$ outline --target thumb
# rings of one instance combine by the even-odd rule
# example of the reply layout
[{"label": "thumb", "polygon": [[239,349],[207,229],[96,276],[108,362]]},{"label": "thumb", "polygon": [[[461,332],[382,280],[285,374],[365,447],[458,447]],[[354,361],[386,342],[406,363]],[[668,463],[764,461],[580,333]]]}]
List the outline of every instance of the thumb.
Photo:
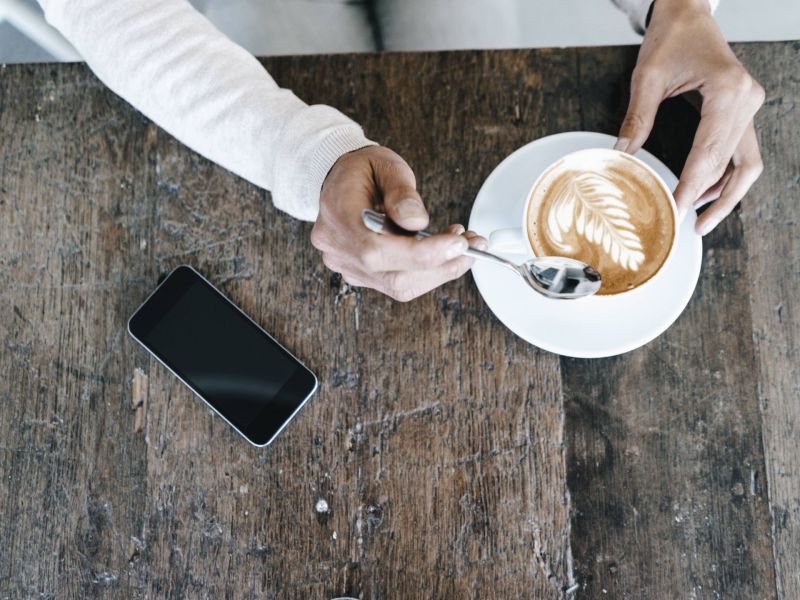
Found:
[{"label": "thumb", "polygon": [[374,173],[376,182],[382,195],[385,212],[391,219],[395,223],[407,230],[414,231],[422,230],[428,225],[429,217],[421,198],[416,189],[416,181],[412,169],[399,156],[396,160],[384,161],[374,165]]},{"label": "thumb", "polygon": [[652,129],[659,105],[663,99],[663,89],[649,78],[645,80],[634,74],[631,86],[631,95],[626,115],[622,123],[615,149],[632,154],[638,151],[646,141]]}]

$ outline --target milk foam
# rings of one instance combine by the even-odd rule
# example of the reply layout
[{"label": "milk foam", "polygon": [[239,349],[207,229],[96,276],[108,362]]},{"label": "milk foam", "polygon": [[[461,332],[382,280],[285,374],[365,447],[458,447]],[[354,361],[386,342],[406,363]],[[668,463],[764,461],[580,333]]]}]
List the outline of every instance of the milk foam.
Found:
[{"label": "milk foam", "polygon": [[615,294],[643,284],[657,272],[668,256],[674,237],[674,217],[670,198],[655,175],[627,155],[611,150],[589,150],[568,155],[547,170],[532,193],[527,217],[530,243],[537,255],[558,255],[576,258],[597,267],[604,279],[600,294]]}]

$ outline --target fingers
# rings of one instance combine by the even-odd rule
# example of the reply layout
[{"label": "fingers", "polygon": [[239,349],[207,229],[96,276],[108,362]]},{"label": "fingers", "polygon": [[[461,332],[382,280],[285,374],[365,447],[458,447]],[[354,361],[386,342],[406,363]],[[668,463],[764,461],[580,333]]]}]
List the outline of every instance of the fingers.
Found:
[{"label": "fingers", "polygon": [[362,247],[356,251],[356,258],[361,268],[367,272],[423,270],[437,267],[448,261],[460,256],[466,251],[468,244],[464,237],[447,233],[434,235],[421,240],[397,235],[383,235],[372,233]]},{"label": "fingers", "polygon": [[429,217],[421,198],[416,189],[416,181],[412,169],[398,156],[396,160],[382,160],[373,162],[373,172],[378,189],[382,197],[384,209],[389,217],[402,228],[412,231],[418,231],[423,229],[428,225]]},{"label": "fingers", "polygon": [[[349,283],[357,280],[359,285],[366,285],[372,287],[372,283],[376,281],[383,273],[393,271],[417,271],[433,269],[444,264],[453,258],[443,258],[440,253],[436,256],[436,261],[432,263],[408,261],[408,259],[396,260],[391,258],[382,263],[369,258],[364,261],[363,256],[369,257],[369,251],[365,253],[352,252],[348,254],[340,252],[335,246],[327,247],[317,240],[316,247],[322,251],[322,259],[326,267],[345,276]],[[448,227],[439,237],[455,238],[458,243],[458,252],[455,257],[460,257],[475,237],[481,243],[486,244],[485,240],[472,232],[465,232],[464,227],[457,223]],[[382,248],[382,253],[391,257],[393,243],[398,240],[404,243],[413,244],[420,244],[434,239],[418,240],[396,236],[369,234],[376,236],[370,240],[378,246],[388,246],[388,250]],[[400,265],[412,265],[410,269],[400,269]],[[382,264],[388,265],[388,268],[373,268]]]},{"label": "fingers", "polygon": [[434,268],[463,254],[467,247],[467,240],[452,233],[438,234],[422,240],[400,235],[379,235],[368,230],[362,223],[362,209],[381,204],[390,212],[389,217],[405,229],[419,229],[427,224],[428,216],[415,189],[414,174],[402,158],[385,148],[377,148],[367,153],[365,161],[348,165],[341,173],[333,173],[330,184],[323,192],[327,196],[321,201],[320,214],[311,233],[311,243],[329,257],[326,259],[341,267],[356,268],[365,274],[392,271],[423,270]]},{"label": "fingers", "polygon": [[[373,288],[399,301],[406,302],[418,297],[447,282],[460,277],[473,265],[473,259],[462,256],[445,262],[434,268],[419,270],[393,271],[370,273],[353,264],[341,264],[335,256],[323,254],[323,260],[327,267],[342,274],[343,279],[350,285]],[[488,248],[488,241],[471,231],[464,232],[462,225],[451,225],[447,230],[448,234],[459,235],[473,247],[484,250]]]},{"label": "fingers", "polygon": [[699,197],[695,202],[693,206],[696,210],[705,205],[718,199],[730,179],[734,169],[733,163],[731,162],[726,169],[721,179]]},{"label": "fingers", "polygon": [[631,82],[631,95],[626,115],[622,123],[615,149],[633,154],[641,148],[651,132],[659,105],[664,98],[665,89],[662,83],[653,72],[635,70]]},{"label": "fingers", "polygon": [[722,110],[702,116],[696,135],[674,195],[679,214],[682,218],[706,189],[721,177],[726,166],[730,160],[743,132],[739,127],[731,127],[731,110]]},{"label": "fingers", "polygon": [[366,287],[367,285],[366,281],[362,279],[355,275],[346,275],[342,274],[342,278],[346,283],[352,287]]},{"label": "fingers", "polygon": [[[466,233],[465,228],[460,224],[451,224],[445,229],[445,233],[447,233],[455,235],[460,236]],[[474,233],[472,232],[468,232],[469,234]]]},{"label": "fingers", "polygon": [[705,99],[701,112],[701,119],[688,157],[675,192],[675,198],[681,218],[711,185],[722,177],[724,171],[741,141],[746,129],[763,101],[763,90],[755,84],[753,90],[744,92],[724,91]]},{"label": "fingers", "polygon": [[734,168],[719,198],[699,217],[695,226],[696,232],[701,235],[705,235],[714,229],[721,220],[730,213],[741,200],[760,175],[763,169],[763,165],[753,124],[750,123],[733,158]]},{"label": "fingers", "polygon": [[467,239],[470,247],[480,250],[487,251],[489,248],[488,240],[473,231],[470,230],[463,233]]},{"label": "fingers", "polygon": [[459,225],[452,225],[445,232],[418,240],[410,236],[376,234],[362,224],[363,208],[383,208],[393,222],[408,230],[420,230],[428,225],[428,215],[417,191],[414,173],[401,157],[387,148],[372,146],[342,156],[334,165],[326,178],[321,193],[319,214],[311,233],[311,244],[321,252],[324,264],[331,270],[341,273],[345,281],[351,285],[369,287],[403,300],[408,300],[428,291],[444,282],[460,276],[471,266],[472,260],[462,256],[470,243],[487,248],[487,241]]},{"label": "fingers", "polygon": [[[390,272],[383,275],[379,290],[399,301],[406,302],[425,294],[447,282],[457,279],[464,275],[474,263],[474,259],[463,256],[447,262],[435,268],[421,271]],[[488,242],[473,232],[467,232],[464,237],[470,240],[470,246],[484,250],[488,248]]]},{"label": "fingers", "polygon": [[433,269],[422,271],[389,272],[384,274],[380,290],[396,300],[403,302],[407,302],[427,293],[436,288],[463,275],[472,265],[473,259],[465,257],[460,257]]}]

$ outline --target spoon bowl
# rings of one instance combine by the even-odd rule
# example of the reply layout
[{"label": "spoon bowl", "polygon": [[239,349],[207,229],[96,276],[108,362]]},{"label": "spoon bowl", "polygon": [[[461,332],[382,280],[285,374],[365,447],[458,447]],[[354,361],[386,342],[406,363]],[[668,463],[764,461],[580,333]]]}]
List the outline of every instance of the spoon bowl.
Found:
[{"label": "spoon bowl", "polygon": [[515,266],[531,287],[546,296],[559,299],[575,299],[595,294],[600,288],[602,281],[600,275],[592,266],[577,260],[564,257],[538,257]]}]

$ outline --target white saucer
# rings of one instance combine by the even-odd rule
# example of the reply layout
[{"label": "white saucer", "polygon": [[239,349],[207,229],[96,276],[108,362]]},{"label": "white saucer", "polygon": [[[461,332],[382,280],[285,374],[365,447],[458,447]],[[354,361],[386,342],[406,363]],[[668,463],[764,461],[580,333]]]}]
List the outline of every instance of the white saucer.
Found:
[{"label": "white saucer", "polygon": [[[511,271],[480,261],[476,262],[472,270],[478,289],[489,307],[502,323],[523,339],[543,349],[566,356],[585,358],[607,357],[628,352],[649,342],[666,330],[683,311],[692,295],[698,279],[702,257],[702,239],[694,232],[695,214],[691,211],[680,227],[674,255],[659,278],[629,297],[623,296],[611,305],[595,302],[550,300],[533,291]],[[542,138],[518,149],[499,164],[483,184],[471,211],[469,228],[486,237],[494,230],[521,226],[525,198],[533,182],[546,167],[565,154],[587,148],[611,148],[617,139],[604,133],[570,132]],[[642,150],[635,154],[656,171],[673,191],[678,179],[661,161],[647,151]],[[519,263],[530,256],[504,254]]]}]

